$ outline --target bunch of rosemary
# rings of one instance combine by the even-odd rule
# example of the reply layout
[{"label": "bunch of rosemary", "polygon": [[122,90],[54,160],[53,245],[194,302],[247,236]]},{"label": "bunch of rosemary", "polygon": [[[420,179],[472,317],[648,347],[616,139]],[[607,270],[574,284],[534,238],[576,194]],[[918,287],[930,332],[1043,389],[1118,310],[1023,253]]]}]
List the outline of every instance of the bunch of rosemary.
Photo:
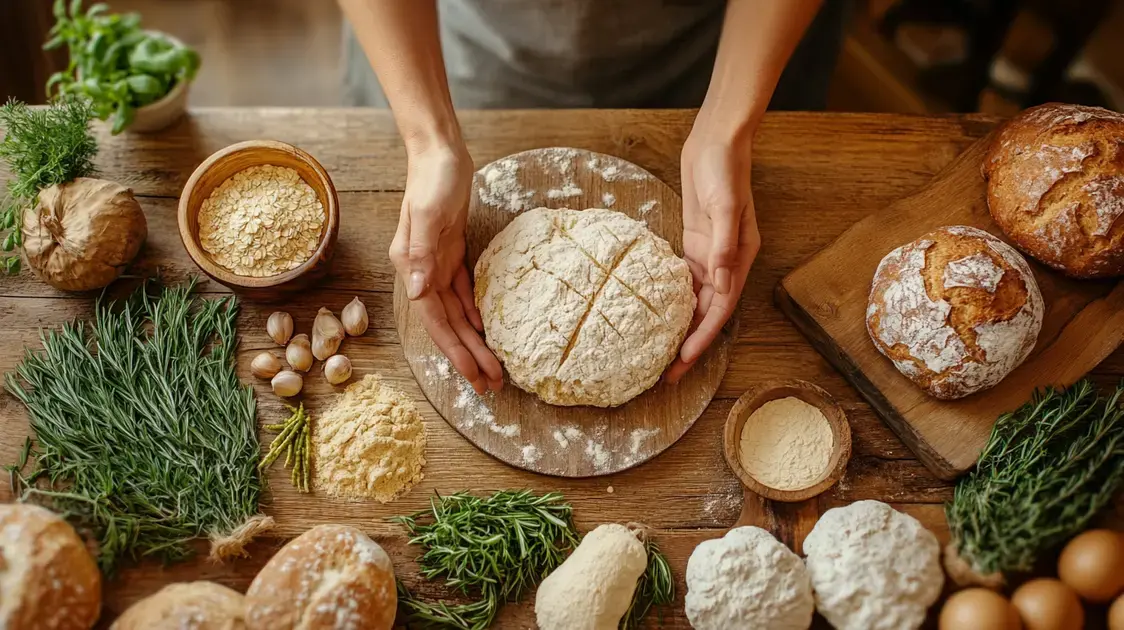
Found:
[{"label": "bunch of rosemary", "polygon": [[[558,492],[537,496],[528,490],[499,492],[485,499],[462,493],[431,499],[431,510],[392,520],[406,526],[411,536],[410,544],[422,546],[424,552],[418,560],[422,576],[428,579],[444,578],[450,588],[477,600],[467,604],[427,603],[416,599],[400,585],[400,601],[410,612],[410,622],[422,627],[445,627],[478,630],[489,627],[502,603],[517,600],[528,588],[537,584],[562,563],[567,555],[579,542],[572,520],[572,509]],[[421,518],[430,521],[422,525]]]},{"label": "bunch of rosemary", "polygon": [[1124,385],[1118,387],[1112,395],[1099,398],[1092,383],[1083,380],[1065,391],[1050,389],[1036,394],[1031,401],[1019,409],[999,418],[979,459],[976,470],[958,482],[952,502],[945,509],[952,536],[947,561],[950,574],[958,583],[1002,585],[1005,573],[1030,571],[1041,553],[1055,547],[1086,527],[1091,518],[1109,503],[1124,478]]},{"label": "bunch of rosemary", "polygon": [[292,466],[290,481],[299,492],[306,493],[310,492],[310,419],[302,404],[297,408],[287,406],[291,413],[291,417],[282,423],[265,425],[265,430],[276,433],[277,437],[271,443],[266,455],[258,466],[259,471],[263,472],[279,458],[281,454],[285,454],[284,467]]},{"label": "bunch of rosemary", "polygon": [[645,573],[639,578],[632,601],[621,622],[621,630],[633,630],[640,627],[642,621],[653,605],[667,605],[673,603],[675,595],[674,581],[668,561],[650,535],[645,532],[642,537],[647,557],[647,565]]},{"label": "bunch of rosemary", "polygon": [[233,298],[206,300],[192,296],[193,284],[150,292],[147,284],[122,305],[97,303],[93,321],[68,324],[60,330],[41,333],[42,352],[29,352],[6,380],[8,390],[26,406],[36,439],[35,462],[27,476],[11,466],[13,486],[21,500],[39,501],[73,517],[80,528],[89,529],[99,542],[99,566],[110,573],[122,557],[156,556],[168,561],[187,557],[191,539],[228,534],[257,513],[261,487],[257,466],[259,456],[253,390],[239,382],[234,369],[237,307]]}]

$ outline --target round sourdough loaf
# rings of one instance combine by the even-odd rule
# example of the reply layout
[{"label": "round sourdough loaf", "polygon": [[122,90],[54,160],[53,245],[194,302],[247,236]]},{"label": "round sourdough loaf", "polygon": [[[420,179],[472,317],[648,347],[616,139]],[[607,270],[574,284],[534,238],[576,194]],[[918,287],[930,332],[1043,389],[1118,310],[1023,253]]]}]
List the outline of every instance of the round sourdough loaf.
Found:
[{"label": "round sourdough loaf", "polygon": [[1006,123],[995,137],[983,166],[983,173],[988,182],[987,198],[991,214],[1004,233],[1019,247],[1040,261],[1078,279],[1124,275],[1124,221],[1119,220],[1124,211],[1124,115],[1100,108],[1054,103],[1030,108]]},{"label": "round sourdough loaf", "polygon": [[1015,250],[987,232],[968,226],[943,227],[889,253],[880,263],[874,277],[866,315],[867,329],[877,349],[893,361],[898,370],[936,398],[956,399],[996,385],[1028,356],[1035,344],[1043,320],[1044,302],[1028,264]]},{"label": "round sourdough loaf", "polygon": [[205,581],[195,582],[169,584],[155,593],[135,603],[115,621],[109,630],[245,630],[243,594],[217,583]]},{"label": "round sourdough loaf", "polygon": [[0,628],[27,630],[90,630],[99,618],[101,604],[101,578],[95,562],[82,540],[71,526],[61,518],[45,508],[27,504],[2,504],[0,508]]},{"label": "round sourdough loaf", "polygon": [[390,630],[395,619],[397,598],[394,572],[390,558],[380,546],[358,529],[337,525],[318,525],[286,544],[262,569],[252,582],[246,594],[246,627],[250,630],[335,630],[341,628],[361,628],[365,630]]},{"label": "round sourdough loaf", "polygon": [[668,243],[648,230],[645,225],[621,213],[602,209],[575,210],[538,208],[520,215],[496,235],[477,262],[475,295],[489,346],[503,362],[513,383],[553,405],[620,406],[652,386],[676,355],[690,324],[695,305],[691,274],[685,261],[677,257]]}]

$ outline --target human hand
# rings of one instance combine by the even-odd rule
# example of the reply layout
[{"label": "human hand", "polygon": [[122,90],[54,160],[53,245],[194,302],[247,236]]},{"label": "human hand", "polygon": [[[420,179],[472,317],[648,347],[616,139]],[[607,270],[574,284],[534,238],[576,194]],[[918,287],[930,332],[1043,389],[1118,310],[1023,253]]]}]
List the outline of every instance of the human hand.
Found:
[{"label": "human hand", "polygon": [[676,382],[689,370],[716,338],[737,307],[750,269],[761,245],[751,190],[751,157],[752,131],[737,134],[729,131],[732,126],[722,124],[701,110],[681,153],[681,170],[683,194],[684,254],[692,274],[697,301],[691,332],[684,341],[679,354],[666,373],[667,381]]},{"label": "human hand", "polygon": [[473,170],[472,161],[462,143],[459,147],[432,147],[409,157],[407,181],[398,227],[390,249],[390,258],[406,287],[407,295],[431,338],[460,374],[481,394],[488,390],[499,390],[502,384],[502,367],[481,338],[483,323],[475,305],[471,278],[465,262],[465,233]]}]

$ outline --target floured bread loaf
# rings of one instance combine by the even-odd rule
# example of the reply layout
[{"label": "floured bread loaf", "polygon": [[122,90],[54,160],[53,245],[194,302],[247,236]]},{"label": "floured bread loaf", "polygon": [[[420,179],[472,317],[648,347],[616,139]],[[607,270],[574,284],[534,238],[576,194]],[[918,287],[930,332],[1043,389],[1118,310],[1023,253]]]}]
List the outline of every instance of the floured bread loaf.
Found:
[{"label": "floured bread loaf", "polygon": [[1044,308],[1042,297],[1027,262],[1012,248],[985,231],[965,226],[952,226],[936,230],[887,254],[875,273],[866,316],[867,329],[878,350],[893,361],[897,369],[936,398],[955,399],[994,386],[1023,361],[1034,347],[1042,322]]},{"label": "floured bread loaf", "polygon": [[1084,278],[1124,275],[1124,201],[1124,115],[1100,108],[1060,104],[1047,104],[1028,109],[1005,124],[996,137],[985,160],[983,172],[988,181],[988,204],[994,220],[1016,245],[1037,259],[1074,277]]},{"label": "floured bread loaf", "polygon": [[488,345],[504,363],[513,383],[553,405],[619,406],[651,387],[676,355],[691,321],[696,300],[687,263],[676,256],[668,243],[625,214],[602,209],[576,210],[539,208],[520,215],[494,238],[477,262],[475,296],[482,317]]},{"label": "floured bread loaf", "polygon": [[244,617],[244,598],[242,594],[217,583],[205,581],[169,584],[152,595],[137,602],[128,609],[115,621],[109,630],[245,630]]}]

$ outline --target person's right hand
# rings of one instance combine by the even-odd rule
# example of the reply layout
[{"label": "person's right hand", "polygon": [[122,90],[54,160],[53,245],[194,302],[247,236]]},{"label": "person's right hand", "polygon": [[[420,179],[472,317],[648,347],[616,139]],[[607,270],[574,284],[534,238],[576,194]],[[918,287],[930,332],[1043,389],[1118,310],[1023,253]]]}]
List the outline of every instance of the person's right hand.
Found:
[{"label": "person's right hand", "polygon": [[433,341],[478,393],[500,389],[502,382],[502,366],[481,339],[482,320],[475,305],[471,277],[465,261],[465,233],[473,170],[472,159],[463,144],[458,147],[432,147],[409,157],[406,188],[398,227],[390,249],[390,257],[406,287],[407,295]]}]

